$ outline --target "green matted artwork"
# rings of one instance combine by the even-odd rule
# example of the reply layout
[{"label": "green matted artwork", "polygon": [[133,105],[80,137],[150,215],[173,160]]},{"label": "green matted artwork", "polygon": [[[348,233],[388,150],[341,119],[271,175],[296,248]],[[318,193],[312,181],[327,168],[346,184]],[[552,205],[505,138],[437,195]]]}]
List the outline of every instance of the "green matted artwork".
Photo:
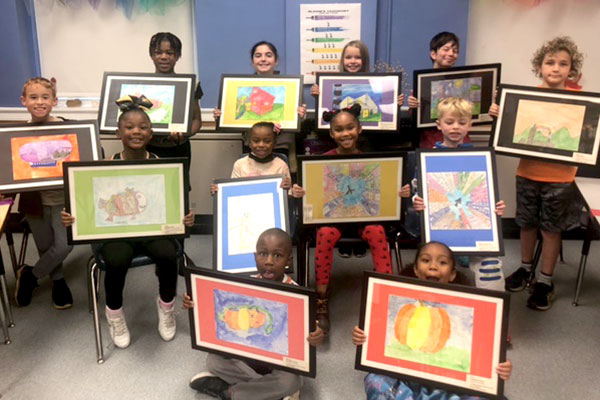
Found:
[{"label": "green matted artwork", "polygon": [[156,237],[186,237],[186,231],[183,221],[188,209],[188,180],[186,164],[188,160],[171,158],[134,161],[103,161],[80,163],[64,163],[65,191],[66,210],[75,217],[75,222],[68,230],[69,244],[90,243],[101,241]]}]

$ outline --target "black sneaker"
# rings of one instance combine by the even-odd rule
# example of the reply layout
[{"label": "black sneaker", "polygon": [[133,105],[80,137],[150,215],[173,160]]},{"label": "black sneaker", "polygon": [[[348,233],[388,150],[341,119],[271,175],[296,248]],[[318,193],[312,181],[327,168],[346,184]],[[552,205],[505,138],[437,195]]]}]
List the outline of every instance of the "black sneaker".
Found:
[{"label": "black sneaker", "polygon": [[30,304],[32,297],[33,291],[38,285],[37,278],[32,274],[33,267],[24,265],[17,272],[17,276],[15,293],[14,298],[17,305],[22,307]]},{"label": "black sneaker", "polygon": [[340,257],[345,258],[350,258],[352,255],[352,248],[349,246],[339,246],[337,250]]},{"label": "black sneaker", "polygon": [[552,304],[551,303],[554,298],[554,283],[550,286],[544,283],[536,282],[533,287],[533,292],[530,296],[527,301],[527,306],[530,308],[543,311],[550,309]]},{"label": "black sneaker", "polygon": [[[215,376],[208,372],[203,372],[194,376],[190,381],[189,386],[193,389],[201,393],[207,394],[214,397],[224,398],[228,397],[226,392],[230,385],[227,382],[220,378]],[[223,397],[224,394],[227,397]]]},{"label": "black sneaker", "polygon": [[363,243],[361,243],[361,244],[354,247],[353,248],[352,250],[355,257],[360,258],[365,257],[367,252],[367,246]]},{"label": "black sneaker", "polygon": [[73,304],[73,300],[71,292],[65,280],[66,279],[53,280],[52,294],[52,298],[53,302],[55,308],[60,310],[70,308]]},{"label": "black sneaker", "polygon": [[525,268],[521,267],[505,279],[505,286],[506,290],[513,292],[518,292],[524,290],[526,286],[530,276],[530,271],[527,271]]}]

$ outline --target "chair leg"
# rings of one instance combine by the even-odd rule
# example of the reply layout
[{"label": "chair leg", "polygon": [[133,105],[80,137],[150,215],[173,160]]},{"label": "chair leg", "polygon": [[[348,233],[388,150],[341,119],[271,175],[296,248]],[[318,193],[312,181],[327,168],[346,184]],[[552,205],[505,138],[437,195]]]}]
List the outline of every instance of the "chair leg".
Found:
[{"label": "chair leg", "polygon": [[2,297],[1,302],[4,305],[7,318],[7,325],[11,328],[15,326],[12,314],[11,306],[8,295],[8,291],[6,281],[5,275],[3,273],[0,277],[0,289]]},{"label": "chair leg", "polygon": [[4,343],[7,345],[11,343],[11,339],[10,338],[8,329],[8,325],[4,311],[4,300],[0,299],[0,311],[0,321],[4,335]]},{"label": "chair leg", "polygon": [[[94,295],[92,297],[94,326],[96,346],[97,360],[98,364],[102,364],[104,362],[102,342],[99,317],[98,306],[98,301],[97,297],[99,281],[95,281],[96,273],[98,269],[98,264],[94,263],[90,269],[90,273],[88,277],[92,286],[93,284],[92,290]],[[98,272],[98,278],[101,276]]]},{"label": "chair leg", "polygon": [[532,266],[529,278],[527,284],[527,288],[531,287],[535,279],[537,264],[538,264],[541,257],[542,248],[543,242],[542,238],[540,238],[537,243],[536,246],[533,259],[532,262]]},{"label": "chair leg", "polygon": [[310,242],[306,240],[305,245],[305,275],[304,273],[305,286],[308,286],[310,282],[309,283],[310,275]]},{"label": "chair leg", "polygon": [[398,239],[397,237],[395,241],[394,239],[395,257],[396,257],[397,271],[397,272],[399,276],[401,272],[403,267],[400,249]]}]

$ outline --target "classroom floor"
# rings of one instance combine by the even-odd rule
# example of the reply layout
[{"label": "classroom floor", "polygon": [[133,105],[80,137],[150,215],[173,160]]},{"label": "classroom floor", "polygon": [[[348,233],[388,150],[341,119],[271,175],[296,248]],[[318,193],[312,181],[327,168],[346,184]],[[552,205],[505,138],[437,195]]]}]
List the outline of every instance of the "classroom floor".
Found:
[{"label": "classroom floor", "polygon": [[[189,378],[204,369],[205,353],[191,349],[187,314],[181,310],[177,316],[178,334],[171,343],[162,342],[156,328],[157,319],[154,301],[157,293],[157,283],[153,268],[137,268],[129,272],[125,295],[125,310],[132,339],[129,349],[117,349],[111,344],[105,320],[101,320],[106,362],[100,366],[96,362],[92,316],[88,314],[85,266],[90,255],[89,246],[77,246],[65,262],[66,276],[74,296],[74,308],[58,312],[52,307],[50,282],[44,281],[36,291],[31,305],[24,308],[13,307],[15,327],[10,329],[12,345],[0,345],[0,396],[1,400],[58,399],[210,399],[188,388]],[[526,292],[513,294],[511,300],[510,332],[513,344],[507,355],[514,363],[513,376],[506,386],[505,394],[510,400],[529,399],[596,399],[600,390],[597,365],[600,358],[600,291],[596,290],[600,283],[600,271],[597,260],[600,256],[600,245],[593,243],[579,308],[571,305],[577,272],[581,242],[564,241],[565,264],[559,265],[555,277],[557,300],[548,312],[533,311],[525,307]],[[354,370],[355,349],[350,340],[351,330],[358,320],[362,270],[371,268],[370,258],[356,259],[342,259],[336,256],[331,291],[332,331],[328,340],[317,351],[317,379],[306,379],[301,394],[301,399],[364,399],[363,382],[364,372]],[[199,266],[211,265],[212,236],[195,235],[186,241],[186,250]],[[519,259],[519,244],[517,240],[506,240],[505,272],[513,272]],[[10,266],[6,245],[3,239],[1,247],[7,269],[8,286],[12,298],[15,282]],[[31,242],[26,260],[30,264],[36,260],[34,246]],[[179,310],[185,282],[180,278],[177,305]],[[406,250],[402,252],[405,262],[413,257],[415,251]]]}]

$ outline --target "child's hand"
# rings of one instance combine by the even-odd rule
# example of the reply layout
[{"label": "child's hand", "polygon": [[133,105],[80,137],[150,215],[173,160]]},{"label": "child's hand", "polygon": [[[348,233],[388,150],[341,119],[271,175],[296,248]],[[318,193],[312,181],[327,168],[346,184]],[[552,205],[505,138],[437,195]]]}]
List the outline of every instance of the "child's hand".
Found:
[{"label": "child's hand", "polygon": [[302,119],[304,119],[306,115],[306,104],[302,104],[301,106],[297,108],[297,112],[299,117]]},{"label": "child's hand", "polygon": [[67,213],[65,209],[63,208],[61,211],[61,221],[63,225],[63,226],[68,227],[73,225],[75,221],[75,216],[74,218],[71,214]]},{"label": "child's hand", "polygon": [[495,103],[492,103],[492,104],[490,107],[488,112],[490,116],[495,117],[497,118],[499,115],[499,105]]},{"label": "child's hand", "polygon": [[296,184],[295,183],[292,187],[292,196],[295,198],[302,198],[305,194],[305,190],[300,186]]},{"label": "child's hand", "polygon": [[287,191],[288,190],[292,187],[291,179],[287,176],[283,178],[280,186],[281,188]]},{"label": "child's hand", "polygon": [[324,336],[323,330],[319,327],[318,322],[317,323],[316,329],[312,332],[310,332],[308,338],[307,336],[307,340],[311,346],[316,346],[323,342]]},{"label": "child's hand", "polygon": [[498,216],[503,216],[506,206],[503,200],[501,200],[496,203],[495,212]]},{"label": "child's hand", "polygon": [[413,207],[415,211],[420,212],[424,211],[426,207],[424,201],[420,196],[416,195],[413,199]]},{"label": "child's hand", "polygon": [[496,368],[496,372],[500,377],[500,378],[504,380],[508,380],[510,377],[512,370],[512,362],[509,360],[506,361],[498,364]]},{"label": "child's hand", "polygon": [[213,118],[216,120],[218,120],[222,114],[222,112],[219,108],[215,107],[213,111]]},{"label": "child's hand", "polygon": [[408,98],[408,104],[409,108],[414,109],[415,109],[420,107],[420,103],[418,99],[417,98],[413,96],[413,90],[411,90],[411,92]]},{"label": "child's hand", "polygon": [[367,337],[363,330],[361,330],[358,326],[354,326],[352,334],[352,341],[354,345],[358,346],[363,344],[367,341]]},{"label": "child's hand", "polygon": [[317,84],[313,84],[311,88],[311,90],[310,94],[313,96],[319,96],[320,94],[320,89],[318,85]]},{"label": "child's hand", "polygon": [[400,94],[397,98],[397,104],[398,106],[402,106],[404,102],[405,96],[403,92],[402,94]]},{"label": "child's hand", "polygon": [[406,185],[402,186],[400,191],[399,192],[399,196],[403,198],[407,198],[410,197],[411,190],[410,188],[410,184],[404,184]]},{"label": "child's hand", "polygon": [[190,210],[188,214],[184,216],[183,221],[182,221],[184,225],[188,227],[192,227],[194,224],[194,212]]},{"label": "child's hand", "polygon": [[209,191],[210,189],[210,193],[213,197],[218,191],[218,185],[214,183],[211,183],[210,186]]},{"label": "child's hand", "polygon": [[281,125],[277,123],[274,123],[274,132],[275,132],[277,136],[278,135],[281,133]]},{"label": "child's hand", "polygon": [[183,296],[183,301],[182,308],[188,309],[192,309],[194,307],[194,303],[190,296],[186,293]]}]

